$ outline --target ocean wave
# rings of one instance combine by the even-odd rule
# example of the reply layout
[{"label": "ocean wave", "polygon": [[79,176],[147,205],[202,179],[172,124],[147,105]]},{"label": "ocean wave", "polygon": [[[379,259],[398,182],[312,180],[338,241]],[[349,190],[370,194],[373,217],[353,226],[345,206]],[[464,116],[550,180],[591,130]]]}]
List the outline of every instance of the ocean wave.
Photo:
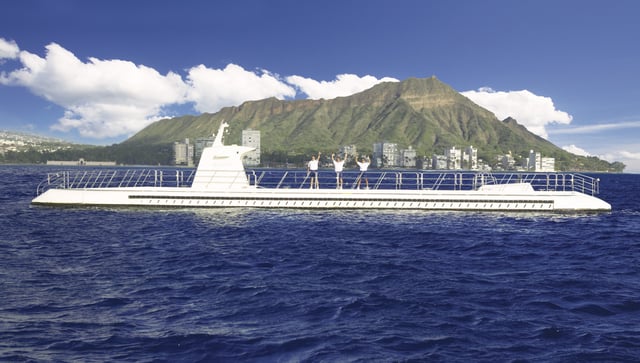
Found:
[{"label": "ocean wave", "polygon": [[101,208],[41,208],[28,205],[42,170],[34,167],[10,167],[0,192],[2,231],[0,239],[0,361],[250,361],[633,361],[640,351],[637,323],[640,272],[637,268],[640,225],[637,192],[640,178],[625,177],[627,188],[609,192],[605,198],[613,204],[613,212],[594,215],[551,215],[542,213],[408,212],[391,211],[169,210]]}]

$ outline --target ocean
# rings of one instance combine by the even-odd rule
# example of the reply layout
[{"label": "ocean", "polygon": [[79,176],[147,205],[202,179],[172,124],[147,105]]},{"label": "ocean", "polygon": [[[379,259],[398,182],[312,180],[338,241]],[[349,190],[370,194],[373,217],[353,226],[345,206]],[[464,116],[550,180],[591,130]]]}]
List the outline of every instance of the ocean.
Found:
[{"label": "ocean", "polygon": [[41,166],[0,166],[0,361],[165,362],[529,362],[640,361],[640,174],[600,174],[601,197],[613,206],[611,213],[577,214],[459,212],[224,209],[215,210],[108,208],[62,208],[30,206],[38,184],[53,167]]}]

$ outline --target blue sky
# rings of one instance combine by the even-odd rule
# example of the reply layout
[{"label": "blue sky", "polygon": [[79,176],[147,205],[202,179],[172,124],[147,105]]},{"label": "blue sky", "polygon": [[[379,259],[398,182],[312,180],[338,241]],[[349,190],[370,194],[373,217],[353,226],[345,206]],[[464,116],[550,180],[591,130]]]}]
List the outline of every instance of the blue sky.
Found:
[{"label": "blue sky", "polygon": [[119,143],[158,118],[215,111],[253,99],[331,98],[359,92],[380,82],[434,76],[496,114],[501,119],[511,115],[530,130],[567,149],[626,163],[628,172],[640,172],[640,47],[637,39],[640,34],[640,2],[632,0],[597,1],[423,0],[322,0],[144,1],[23,0],[4,4],[0,24],[0,129],[32,132],[92,144]]}]

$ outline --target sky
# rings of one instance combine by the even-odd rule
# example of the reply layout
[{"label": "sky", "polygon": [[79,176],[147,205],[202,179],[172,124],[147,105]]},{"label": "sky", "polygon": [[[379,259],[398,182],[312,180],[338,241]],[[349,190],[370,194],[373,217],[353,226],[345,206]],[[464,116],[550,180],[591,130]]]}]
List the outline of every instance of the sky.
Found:
[{"label": "sky", "polygon": [[0,129],[57,137],[74,142],[105,145],[121,142],[158,119],[214,111],[273,96],[279,99],[328,99],[355,94],[382,82],[434,76],[493,113],[501,120],[510,116],[536,134],[576,154],[597,156],[609,161],[621,161],[627,165],[626,172],[640,173],[640,9],[640,1],[544,0],[230,0],[204,1],[126,0],[25,0],[2,3],[0,15]]}]

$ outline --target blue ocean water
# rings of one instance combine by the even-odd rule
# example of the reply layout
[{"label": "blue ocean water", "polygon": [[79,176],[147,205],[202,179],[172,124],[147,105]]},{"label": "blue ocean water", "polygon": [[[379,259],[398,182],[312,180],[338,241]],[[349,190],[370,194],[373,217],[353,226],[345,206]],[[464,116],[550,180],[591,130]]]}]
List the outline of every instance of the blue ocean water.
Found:
[{"label": "blue ocean water", "polygon": [[37,184],[52,167],[0,166],[0,361],[84,361],[187,362],[410,361],[542,361],[546,362],[639,361],[640,352],[640,174],[601,175],[601,197],[613,205],[612,213],[564,215],[527,213],[261,210],[246,209],[184,210],[31,207]]}]

